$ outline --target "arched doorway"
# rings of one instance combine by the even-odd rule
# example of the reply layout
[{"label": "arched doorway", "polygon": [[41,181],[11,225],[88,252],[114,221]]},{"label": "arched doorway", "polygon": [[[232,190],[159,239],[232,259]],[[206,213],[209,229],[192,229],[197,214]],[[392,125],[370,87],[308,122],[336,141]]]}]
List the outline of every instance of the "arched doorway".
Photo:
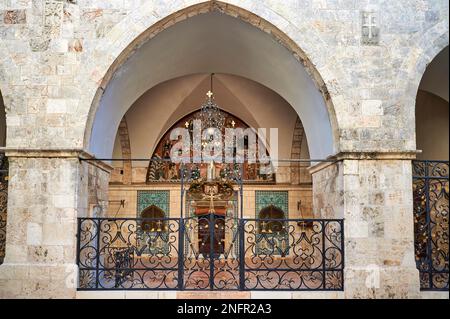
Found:
[{"label": "arched doorway", "polygon": [[[173,146],[177,142],[170,138],[171,132],[175,129],[182,129],[187,128],[192,140],[193,130],[193,122],[199,117],[200,111],[198,110],[187,114],[170,127],[153,147],[153,153],[149,162],[145,182],[147,183],[167,181],[168,182],[175,182],[180,181],[180,164],[170,162],[163,162],[159,160],[170,160],[170,152]],[[224,119],[224,124],[221,130],[222,140],[225,141],[227,129],[240,129],[244,130],[251,129],[250,126],[238,117],[225,111],[219,110]],[[275,182],[276,178],[275,174],[260,174],[255,164],[244,163],[243,170],[243,180],[247,182],[254,181],[260,181]],[[217,174],[224,176],[227,172],[227,167],[224,165],[217,167]],[[244,138],[244,152],[248,152],[250,146],[248,134]],[[206,171],[202,170],[198,167],[197,175],[205,177]],[[236,145],[234,145],[233,156],[236,156]],[[270,157],[269,152],[266,150],[266,156]],[[260,137],[258,143],[264,143]]]},{"label": "arched doorway", "polygon": [[266,254],[284,257],[289,254],[289,241],[287,228],[289,224],[285,221],[286,217],[285,212],[280,208],[273,205],[262,208],[258,215],[259,220],[258,225],[258,254]]},{"label": "arched doorway", "polygon": [[449,49],[447,45],[431,62],[427,67],[420,83],[416,101],[416,136],[417,148],[422,152],[417,155],[418,160],[413,161],[413,179],[415,246],[415,255],[416,263],[420,273],[420,284],[422,290],[448,290],[449,256],[449,135]]},{"label": "arched doorway", "polygon": [[[111,158],[116,131],[123,116],[129,107],[146,91],[159,83],[181,76],[200,72],[233,74],[253,80],[264,85],[278,93],[290,103],[303,121],[305,132],[311,145],[310,153],[313,158],[325,158],[336,151],[337,132],[334,115],[329,96],[324,97],[323,86],[319,76],[306,57],[304,63],[300,63],[291,52],[300,50],[291,43],[290,51],[276,41],[270,36],[250,24],[224,14],[215,11],[199,15],[177,23],[161,32],[149,41],[141,43],[138,50],[133,51],[132,56],[122,57],[114,68],[122,70],[115,76],[107,76],[100,94],[91,107],[90,124],[86,129],[86,143],[90,152],[100,158]],[[240,37],[233,37],[232,34],[240,34]],[[273,34],[280,34],[279,30],[275,32],[275,27]],[[313,78],[308,72],[315,73]]]},{"label": "arched doorway", "polygon": [[[132,153],[133,145],[130,107],[145,95],[161,86],[167,88],[169,82],[195,76],[201,81],[205,74],[218,74],[225,82],[227,77],[235,77],[231,82],[243,84],[249,89],[251,81],[263,87],[291,108],[290,118],[277,126],[292,126],[286,148],[286,158],[301,156],[300,149],[307,139],[310,157],[320,159],[332,155],[336,150],[337,131],[330,95],[314,66],[296,44],[279,30],[257,16],[258,22],[235,18],[228,10],[233,7],[227,5],[223,13],[214,9],[178,22],[163,30],[150,28],[126,50],[111,68],[102,83],[92,107],[88,126],[86,130],[86,144],[93,155],[106,161],[115,155],[117,150],[127,148],[127,161],[134,162],[128,155]],[[253,207],[251,218],[242,214],[239,219],[247,223],[238,224],[238,219],[232,212],[246,200],[252,205],[242,190],[239,202],[231,197],[224,199],[221,193],[207,193],[192,206],[195,213],[207,206],[209,218],[189,215],[184,200],[185,194],[182,189],[180,202],[167,204],[179,212],[182,218],[170,221],[168,243],[171,255],[157,255],[156,262],[178,261],[180,280],[169,281],[173,290],[174,285],[180,289],[251,289],[258,286],[262,289],[309,289],[310,285],[328,290],[332,286],[342,288],[343,270],[341,261],[336,263],[336,281],[330,286],[324,284],[326,275],[323,269],[319,281],[304,283],[294,260],[299,248],[290,247],[286,239],[287,233],[282,230],[284,223],[271,223],[271,229],[275,234],[268,237],[270,242],[278,241],[276,251],[263,251],[255,245],[255,239],[260,223]],[[260,283],[257,267],[271,259],[277,259],[279,266],[285,262],[291,277],[298,277],[292,281],[277,280],[273,282],[267,277],[269,288]],[[157,130],[162,134],[185,115],[161,103],[162,107],[151,109],[155,113],[140,119],[163,125]],[[153,184],[154,179],[147,180],[139,186],[154,192],[170,189],[169,185]],[[158,147],[158,139],[161,135],[156,134],[155,140],[143,155],[148,158]],[[198,182],[209,188],[220,188],[224,180]],[[258,125],[257,116],[262,109],[255,103],[246,103],[255,105],[250,113]],[[268,117],[277,118],[282,112],[274,106]],[[290,196],[298,208],[301,202],[297,196]],[[141,278],[139,284],[151,286],[146,278]],[[158,178],[158,182],[168,182],[173,178]],[[168,166],[172,174],[179,169],[175,166]],[[285,258],[290,248],[292,252],[288,262]],[[171,97],[177,97],[179,91],[171,91]],[[164,120],[157,122],[161,117],[158,110],[163,112]],[[277,269],[267,269],[275,274],[279,275]],[[336,227],[342,231],[341,224],[336,221]],[[252,280],[245,280],[240,276],[249,276]],[[194,236],[190,236],[186,233],[192,229]],[[116,138],[119,125],[120,140]],[[227,202],[219,206],[215,201]],[[174,260],[173,252],[180,252]],[[150,229],[155,229],[156,224],[149,225]],[[209,242],[202,247],[198,243]],[[221,233],[222,225],[226,234]],[[306,138],[299,137],[304,133]]]},{"label": "arched doorway", "polygon": [[416,139],[417,149],[421,151],[416,158],[426,160],[449,160],[449,55],[449,48],[447,45],[432,61],[428,66],[421,80],[417,94],[416,103]]}]

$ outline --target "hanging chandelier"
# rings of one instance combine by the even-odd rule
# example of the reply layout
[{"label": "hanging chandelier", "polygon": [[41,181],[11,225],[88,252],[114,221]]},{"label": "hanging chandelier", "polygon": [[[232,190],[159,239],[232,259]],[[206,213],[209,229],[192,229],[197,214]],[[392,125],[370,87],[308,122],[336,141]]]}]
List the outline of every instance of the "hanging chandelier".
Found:
[{"label": "hanging chandelier", "polygon": [[210,77],[210,90],[206,94],[207,97],[205,102],[201,106],[200,112],[197,119],[201,121],[202,128],[207,129],[211,136],[213,132],[213,129],[217,129],[221,132],[224,126],[225,122],[225,117],[223,113],[215,102],[214,100],[213,87],[213,72]]}]

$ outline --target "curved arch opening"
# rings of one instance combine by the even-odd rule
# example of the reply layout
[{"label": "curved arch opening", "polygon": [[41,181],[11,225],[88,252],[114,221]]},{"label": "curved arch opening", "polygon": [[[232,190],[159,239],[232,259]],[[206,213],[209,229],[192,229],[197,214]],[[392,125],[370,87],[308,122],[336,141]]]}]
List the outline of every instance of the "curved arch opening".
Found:
[{"label": "curved arch opening", "polygon": [[[191,117],[199,112],[210,86],[210,74],[194,74],[170,80],[153,87],[141,96],[131,107],[122,118],[115,140],[113,155],[114,174],[111,182],[129,184],[167,181],[176,182],[179,169],[167,162],[162,163],[159,159],[167,159],[171,149],[176,141],[170,141],[170,133],[175,127],[184,129],[187,120],[192,127]],[[278,158],[291,159],[309,159],[309,147],[300,118],[291,105],[275,92],[257,82],[241,77],[228,74],[214,74],[214,100],[228,122],[234,122],[234,128],[251,129],[274,127],[278,129]],[[276,175],[257,174],[257,165],[246,165],[249,169],[244,169],[248,174],[244,173],[246,182],[275,182]],[[306,169],[308,162],[291,169],[292,179],[309,179]],[[254,131],[259,145],[264,145],[266,149],[266,156],[271,157],[270,139]],[[155,159],[152,161],[126,161],[132,159]],[[223,128],[222,137],[226,133]],[[286,163],[282,167],[287,170]],[[224,126],[230,128],[230,123]],[[193,137],[191,132],[191,142],[193,142]],[[169,145],[164,149],[164,144]]]},{"label": "curved arch opening", "polygon": [[268,34],[245,22],[222,13],[210,12],[179,22],[158,34],[153,38],[140,46],[121,66],[108,83],[101,98],[93,121],[88,150],[98,158],[111,158],[117,129],[123,116],[133,103],[149,89],[168,80],[191,74],[206,73],[223,73],[235,75],[250,79],[263,85],[278,93],[293,107],[303,122],[305,133],[310,143],[310,154],[312,158],[325,158],[334,153],[334,139],[332,125],[325,100],[304,66],[295,58],[293,54]]},{"label": "curved arch opening", "polygon": [[431,61],[422,77],[416,99],[416,141],[417,149],[423,151],[418,154],[417,158],[423,160],[449,160],[449,55],[449,47],[447,46]]},{"label": "curved arch opening", "polygon": [[[170,161],[171,155],[170,155],[173,145],[179,141],[171,140],[170,135],[174,129],[187,129],[192,143],[194,132],[194,122],[199,116],[201,112],[199,109],[184,116],[171,126],[169,130],[166,130],[156,144],[152,145],[153,148],[147,170],[146,179],[146,183],[166,181],[180,181],[180,166]],[[253,130],[245,121],[235,115],[220,109],[220,113],[224,119],[224,124],[221,130],[221,136],[222,142],[225,146],[226,134],[226,129],[240,129],[243,131],[248,129]],[[267,175],[259,175],[255,166],[248,164],[243,166],[243,175],[245,180],[256,180],[264,178],[267,179]],[[244,151],[248,153],[250,140],[247,134],[244,138]],[[220,168],[219,176],[224,176],[226,169],[226,165]],[[255,131],[255,133],[258,145],[265,144]],[[237,149],[236,145],[233,146],[233,157],[236,157]],[[270,174],[270,181],[275,181],[275,174]],[[199,176],[204,176],[206,172],[200,169]],[[270,157],[269,153],[266,149],[266,156]],[[191,149],[191,156],[193,155]]]},{"label": "curved arch opening", "polygon": [[449,158],[449,48],[448,45],[429,63],[422,77],[416,97],[416,141],[417,149],[423,151],[417,155],[418,160],[413,162],[412,168],[413,172],[414,239],[416,265],[420,273],[420,286],[422,290],[439,290],[448,288],[448,267],[445,275],[445,266],[448,262],[448,254],[449,250],[448,241],[448,213],[449,193],[448,188]]}]

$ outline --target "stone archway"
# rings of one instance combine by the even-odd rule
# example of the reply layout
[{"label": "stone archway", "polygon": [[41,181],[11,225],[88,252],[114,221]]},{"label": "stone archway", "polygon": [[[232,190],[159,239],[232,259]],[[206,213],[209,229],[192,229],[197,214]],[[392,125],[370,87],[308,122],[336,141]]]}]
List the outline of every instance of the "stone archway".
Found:
[{"label": "stone archway", "polygon": [[[352,52],[351,44],[340,41],[328,45],[321,39],[336,39],[335,30],[316,31],[330,21],[331,12],[326,10],[314,21],[299,22],[305,14],[294,11],[290,5],[280,6],[273,1],[227,0],[221,1],[174,0],[169,3],[160,1],[153,5],[149,1],[129,14],[103,38],[85,42],[84,52],[77,57],[73,82],[77,84],[76,92],[62,94],[48,103],[52,112],[67,108],[72,113],[64,124],[69,124],[68,135],[43,133],[49,121],[38,121],[36,116],[26,116],[17,111],[25,106],[26,98],[23,89],[32,92],[25,82],[41,74],[29,60],[11,58],[18,45],[34,58],[41,53],[32,53],[34,39],[30,39],[30,52],[27,34],[19,39],[0,39],[6,50],[4,65],[12,78],[7,81],[0,67],[0,82],[7,82],[3,92],[11,113],[8,119],[10,134],[8,144],[12,147],[20,147],[19,151],[10,150],[10,163],[9,234],[9,256],[0,269],[4,284],[0,296],[74,296],[75,286],[68,285],[68,267],[75,266],[76,216],[86,210],[81,202],[90,196],[86,193],[87,170],[80,165],[79,157],[89,156],[79,149],[89,149],[96,114],[112,80],[121,74],[122,68],[149,39],[156,39],[165,32],[181,23],[204,14],[221,13],[268,33],[270,38],[281,44],[311,76],[329,117],[332,146],[333,151],[357,149],[368,150],[369,154],[348,155],[334,172],[322,175],[326,189],[323,197],[340,209],[346,219],[346,274],[346,296],[362,297],[417,296],[411,241],[412,225],[410,218],[411,199],[410,154],[374,155],[371,151],[380,153],[415,149],[413,139],[414,125],[405,128],[406,142],[403,138],[393,146],[387,142],[389,135],[376,131],[377,144],[367,143],[347,143],[347,147],[337,145],[339,134],[354,134],[353,123],[348,123],[351,131],[338,132],[334,113],[347,115],[347,102],[354,99],[358,107],[361,99],[380,99],[374,92],[346,97],[342,91],[365,89],[360,81],[364,77],[367,83],[385,74],[389,84],[395,82],[395,70],[398,72],[398,86],[382,88],[394,105],[390,110],[388,128],[397,131],[396,124],[414,123],[412,108],[421,76],[426,65],[448,42],[448,16],[442,15],[437,20],[446,20],[426,30],[413,28],[412,21],[405,24],[407,34],[398,32],[397,27],[386,20],[381,30],[393,44],[385,52],[394,53],[381,56],[380,61],[391,63],[394,72],[381,73],[379,64],[368,56],[351,87],[340,81],[343,69],[349,73],[357,70],[358,64],[353,62],[359,55],[350,55],[352,62],[340,63],[343,57],[341,50]],[[351,21],[351,30],[341,25],[331,24],[338,32],[348,32],[354,43],[358,43],[358,22]],[[379,269],[382,275],[381,289],[367,288],[367,281]],[[59,149],[29,150],[23,148],[32,146],[78,148],[74,150]],[[22,127],[33,120],[40,123],[25,132]],[[398,7],[389,8],[386,4],[383,9],[395,16]],[[42,25],[35,18],[27,20],[40,30]],[[39,275],[34,278],[22,276],[32,270]],[[335,58],[325,61],[333,53],[339,47]],[[353,5],[351,10],[355,12],[362,7]],[[25,63],[21,74],[18,62]],[[413,30],[417,36],[406,39]],[[405,61],[402,70],[398,70],[401,61]],[[324,217],[328,212],[328,207],[324,205]],[[34,187],[37,180],[43,188]],[[335,172],[336,178],[326,183]],[[374,194],[373,187],[381,185]],[[425,28],[435,22],[427,22]],[[50,48],[50,53],[59,48]],[[389,34],[388,27],[395,32]],[[373,111],[369,102],[369,112]]]},{"label": "stone archway", "polygon": [[416,122],[416,148],[422,152],[416,155],[419,160],[448,160],[449,146],[449,138],[447,133],[449,125],[449,100],[448,96],[449,74],[449,66],[448,62],[449,54],[449,46],[439,52],[433,60],[428,64],[421,81],[417,92],[415,112]]},{"label": "stone archway", "polygon": [[[250,6],[254,13],[227,3],[211,1],[190,6],[171,14],[161,20],[157,20],[166,14],[168,9],[156,8],[141,8],[113,29],[110,34],[111,38],[105,39],[105,43],[112,43],[109,47],[102,45],[98,46],[93,53],[94,60],[79,75],[90,79],[86,92],[80,105],[91,105],[87,121],[84,140],[84,146],[92,153],[98,157],[109,158],[110,150],[100,149],[95,145],[95,140],[103,135],[102,143],[105,144],[105,134],[108,130],[102,122],[107,123],[114,132],[124,112],[123,110],[115,110],[111,107],[111,103],[104,103],[112,91],[108,89],[116,79],[124,76],[123,66],[130,62],[153,38],[158,42],[165,32],[188,20],[192,20],[198,16],[210,13],[221,13],[226,16],[235,18],[239,21],[270,34],[270,39],[279,43],[281,48],[287,49],[291,56],[305,71],[317,93],[315,99],[320,100],[323,105],[303,112],[302,117],[318,112],[315,122],[326,121],[325,128],[315,131],[311,123],[305,128],[306,134],[310,136],[311,144],[320,145],[323,149],[311,152],[311,157],[321,158],[334,154],[338,149],[338,131],[330,92],[327,85],[306,53],[289,36],[298,37],[298,30],[286,20],[273,14],[262,4],[250,5],[244,0],[242,7]],[[302,46],[312,49],[313,42],[317,44],[323,42],[312,32],[301,41]],[[98,120],[107,113],[111,115],[117,112],[118,119],[110,118],[106,120]],[[135,92],[127,103],[138,97],[140,93]],[[171,8],[185,7],[182,3],[175,3]],[[156,85],[166,78],[149,83]],[[131,22],[137,20],[142,22],[138,24]],[[332,72],[326,72],[332,79]],[[252,78],[258,81],[258,75]],[[187,70],[184,72],[192,72],[195,70]],[[285,92],[277,92],[283,96]],[[108,109],[102,105],[108,104]],[[180,76],[179,73],[171,76]],[[243,76],[248,74],[237,74]]]},{"label": "stone archway", "polygon": [[400,68],[397,76],[396,85],[402,94],[399,98],[400,104],[404,106],[406,110],[406,114],[410,128],[414,132],[411,135],[412,139],[408,141],[408,148],[412,150],[416,150],[415,130],[415,113],[416,99],[419,86],[427,67],[432,61],[443,49],[449,45],[449,35],[448,22],[443,21],[435,25],[425,32],[413,36],[408,40],[412,43],[417,43],[415,49],[410,51],[403,61],[404,61]]},{"label": "stone archway", "polygon": [[415,258],[417,267],[420,273],[420,284],[421,290],[435,290],[448,291],[448,246],[449,228],[448,224],[449,194],[448,188],[449,166],[448,158],[449,146],[449,138],[448,134],[449,120],[449,47],[447,46],[427,64],[418,88],[415,106],[415,116],[416,148],[421,151],[417,156],[417,160],[412,162],[413,180],[414,229],[415,241]]},{"label": "stone archway", "polygon": [[449,33],[448,24],[446,21],[442,21],[423,33],[420,33],[409,40],[412,42],[418,44],[416,50],[412,50],[405,59],[400,70],[407,70],[399,73],[397,81],[398,85],[402,86],[406,89],[405,96],[415,97],[419,87],[420,82],[427,67],[431,62],[443,49],[449,45]]}]

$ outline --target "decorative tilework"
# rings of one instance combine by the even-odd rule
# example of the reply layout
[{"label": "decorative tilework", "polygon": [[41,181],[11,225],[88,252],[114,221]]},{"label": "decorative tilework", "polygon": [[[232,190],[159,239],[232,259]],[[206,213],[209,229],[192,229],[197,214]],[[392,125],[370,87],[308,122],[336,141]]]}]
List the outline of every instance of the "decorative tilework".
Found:
[{"label": "decorative tilework", "polygon": [[[286,231],[275,234],[256,234],[256,254],[267,255],[280,255],[284,256],[289,255],[289,237]],[[288,208],[289,200],[288,191],[255,191],[255,197],[256,201],[255,205],[256,209],[254,217],[259,218],[259,212],[266,207],[272,205],[280,209],[285,213],[284,218],[288,219]],[[282,249],[283,246],[287,248]]]},{"label": "decorative tilework", "polygon": [[258,215],[261,210],[267,206],[272,205],[277,207],[282,210],[285,214],[285,218],[289,218],[288,211],[289,204],[288,197],[288,191],[256,191],[255,194],[256,203],[255,204],[256,209],[255,214],[255,218],[259,217]]},{"label": "decorative tilework", "polygon": [[143,190],[137,192],[137,217],[139,217],[142,210],[151,205],[157,206],[163,210],[166,214],[166,217],[169,217],[170,213],[170,192],[167,190]]},{"label": "decorative tilework", "polygon": [[[140,217],[140,213],[146,208],[152,205],[156,206],[163,210],[166,216],[169,217],[170,213],[169,209],[170,201],[169,202],[170,194],[169,190],[145,190],[137,192],[137,217]],[[169,233],[164,231],[162,232],[145,232],[139,231],[138,240],[140,243],[140,248],[143,252],[153,254],[151,255],[160,254],[168,254],[170,246],[168,242],[169,240]],[[156,245],[158,240],[162,240],[161,246]]]}]

